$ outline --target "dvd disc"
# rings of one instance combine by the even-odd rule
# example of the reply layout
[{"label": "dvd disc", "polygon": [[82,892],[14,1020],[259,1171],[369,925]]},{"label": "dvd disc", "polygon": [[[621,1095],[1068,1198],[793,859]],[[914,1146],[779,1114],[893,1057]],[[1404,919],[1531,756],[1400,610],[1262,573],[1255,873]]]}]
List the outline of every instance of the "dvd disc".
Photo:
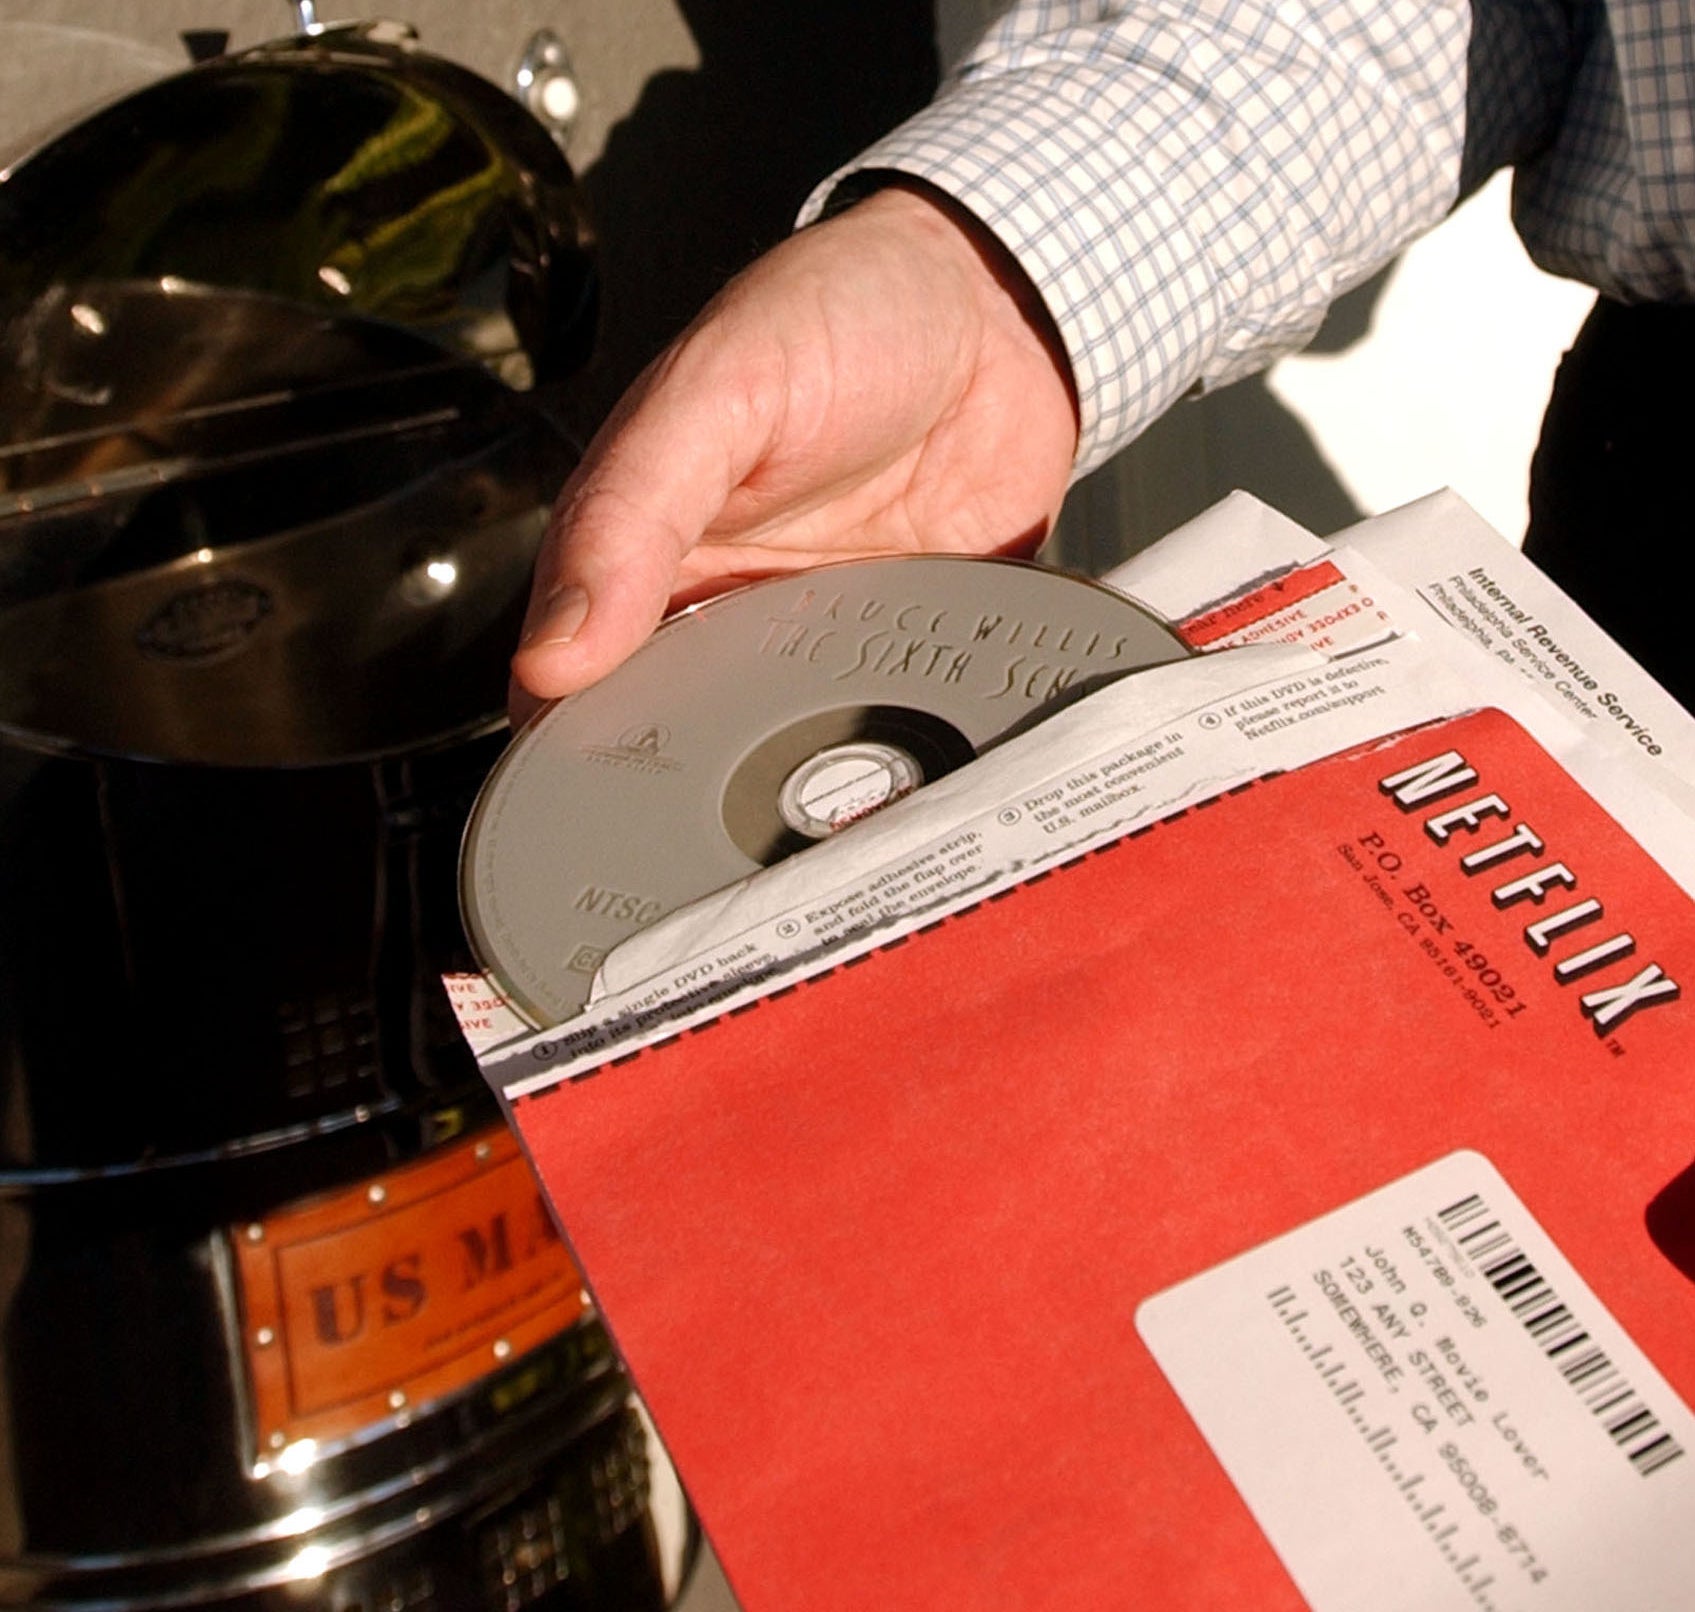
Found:
[{"label": "dvd disc", "polygon": [[486,781],[467,826],[459,873],[465,927],[483,970],[537,1028],[556,1024],[581,1009],[600,961],[619,941],[674,909],[784,858],[950,771],[1068,702],[1125,673],[1185,657],[1187,648],[1162,624],[1105,586],[1016,560],[911,556],[850,562],[755,584],[678,615],[605,681],[542,712],[516,738]]}]

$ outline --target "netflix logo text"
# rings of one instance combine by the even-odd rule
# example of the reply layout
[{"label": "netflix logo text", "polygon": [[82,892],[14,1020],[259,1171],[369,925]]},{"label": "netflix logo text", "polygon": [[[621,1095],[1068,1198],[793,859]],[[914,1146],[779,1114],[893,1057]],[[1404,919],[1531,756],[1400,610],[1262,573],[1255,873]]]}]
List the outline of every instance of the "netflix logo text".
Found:
[{"label": "netflix logo text", "polygon": [[[1538,960],[1548,963],[1553,980],[1563,988],[1586,982],[1575,998],[1577,1010],[1590,1022],[1597,1036],[1609,1037],[1635,1015],[1678,1001],[1682,988],[1657,961],[1638,962],[1638,937],[1609,923],[1603,896],[1591,893],[1569,861],[1550,856],[1543,836],[1528,822],[1514,820],[1513,808],[1499,793],[1477,791],[1480,775],[1459,751],[1450,749],[1378,779],[1378,790],[1410,817],[1422,815],[1422,831],[1435,845],[1457,851],[1457,867],[1466,878],[1480,880],[1490,905],[1498,911],[1523,909],[1528,919],[1520,932],[1524,946]],[[1385,849],[1381,835],[1361,839],[1367,849]],[[1467,799],[1430,811],[1432,804],[1450,801],[1464,791]],[[1438,914],[1439,926],[1448,927],[1453,918]],[[1420,898],[1431,903],[1430,891],[1419,889]]]}]

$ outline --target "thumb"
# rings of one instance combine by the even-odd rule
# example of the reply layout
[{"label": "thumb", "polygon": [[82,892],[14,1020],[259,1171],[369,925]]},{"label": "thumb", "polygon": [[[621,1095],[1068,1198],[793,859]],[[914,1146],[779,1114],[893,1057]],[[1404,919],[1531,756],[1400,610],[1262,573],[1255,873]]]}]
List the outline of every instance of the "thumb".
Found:
[{"label": "thumb", "polygon": [[520,642],[511,664],[515,683],[538,700],[570,694],[605,675],[638,647],[660,620],[670,596],[681,555],[690,544],[660,510],[628,505],[616,493],[588,492],[570,482],[562,494],[539,557]]},{"label": "thumb", "polygon": [[607,674],[642,643],[661,619],[675,590],[681,561],[724,507],[739,478],[733,468],[747,448],[733,439],[734,424],[716,404],[711,390],[679,383],[672,371],[668,378],[646,378],[613,414],[560,494],[538,557],[521,642],[511,664],[515,687],[535,699],[557,698],[587,686]]}]

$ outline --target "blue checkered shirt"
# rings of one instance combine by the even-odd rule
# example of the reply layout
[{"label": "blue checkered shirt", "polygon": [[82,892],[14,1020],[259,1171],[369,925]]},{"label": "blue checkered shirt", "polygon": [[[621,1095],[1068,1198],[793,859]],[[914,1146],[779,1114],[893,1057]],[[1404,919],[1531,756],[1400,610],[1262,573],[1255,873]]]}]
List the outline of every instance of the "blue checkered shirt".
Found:
[{"label": "blue checkered shirt", "polygon": [[1497,167],[1515,164],[1514,218],[1534,258],[1623,299],[1695,299],[1695,0],[1277,0],[1020,0],[989,30],[932,104],[819,189],[808,215],[848,173],[891,169],[931,181],[956,197],[1011,247],[1051,309],[1075,370],[1083,413],[1078,473],[1103,461],[1187,389],[1233,381],[1306,342],[1333,298],[1380,267]]}]

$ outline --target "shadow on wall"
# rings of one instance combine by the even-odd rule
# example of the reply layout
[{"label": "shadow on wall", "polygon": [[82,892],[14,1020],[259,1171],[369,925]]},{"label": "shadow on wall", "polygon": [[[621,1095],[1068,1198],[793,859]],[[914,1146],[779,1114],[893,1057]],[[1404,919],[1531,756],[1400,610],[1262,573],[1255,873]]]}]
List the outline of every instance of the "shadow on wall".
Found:
[{"label": "shadow on wall", "polygon": [[678,0],[701,59],[696,71],[663,71],[650,80],[632,112],[611,130],[603,155],[582,176],[600,235],[604,283],[602,333],[596,357],[564,406],[572,427],[590,430],[642,367],[731,275],[785,236],[808,193],[820,179],[929,99],[938,77],[929,0],[809,0],[804,4],[773,6],[766,0]]},{"label": "shadow on wall", "polygon": [[[1110,569],[1236,489],[1247,490],[1316,534],[1328,535],[1364,517],[1305,423],[1279,400],[1262,373],[1172,408],[1134,443],[1073,489],[1046,553],[1057,563],[1095,575]],[[1325,354],[1342,353],[1369,336],[1377,304],[1395,268],[1393,263],[1336,301],[1306,351]]]}]

